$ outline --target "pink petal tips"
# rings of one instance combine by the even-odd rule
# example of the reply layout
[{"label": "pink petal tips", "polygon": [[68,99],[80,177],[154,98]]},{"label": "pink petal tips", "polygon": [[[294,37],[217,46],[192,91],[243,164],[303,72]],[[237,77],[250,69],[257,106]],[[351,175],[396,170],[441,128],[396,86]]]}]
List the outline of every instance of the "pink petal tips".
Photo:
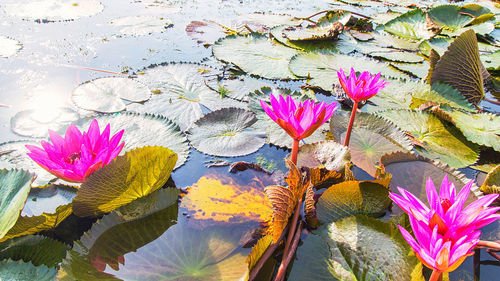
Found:
[{"label": "pink petal tips", "polygon": [[71,124],[66,131],[64,138],[53,131],[49,130],[50,142],[41,141],[42,148],[30,145],[26,145],[27,149],[31,152],[26,154],[39,165],[52,174],[66,181],[73,182],[84,182],[87,177],[97,170],[110,163],[122,150],[124,143],[119,144],[123,133],[123,129],[110,138],[110,125],[108,124],[101,134],[97,120],[93,119],[87,132],[81,132],[75,125]]},{"label": "pink petal tips", "polygon": [[353,101],[358,102],[369,99],[370,98],[377,94],[380,90],[386,86],[388,82],[380,78],[380,73],[374,76],[373,76],[367,71],[361,73],[358,78],[353,68],[352,68],[348,79],[342,69],[337,72],[340,84],[345,92]]},{"label": "pink petal tips", "polygon": [[311,99],[300,103],[294,100],[291,96],[287,96],[285,100],[284,96],[279,95],[278,99],[271,93],[270,98],[271,107],[263,100],[260,101],[262,107],[266,114],[282,128],[295,140],[300,140],[309,136],[330,118],[338,107],[338,103],[334,102],[330,104],[323,102],[316,104]]},{"label": "pink petal tips", "polygon": [[464,207],[474,181],[467,183],[458,194],[453,183],[445,176],[442,182],[439,196],[431,179],[426,182],[426,191],[430,207],[426,205],[415,196],[402,188],[398,188],[401,194],[390,193],[390,198],[409,215],[410,222],[416,241],[403,227],[399,227],[404,237],[423,264],[432,269],[439,272],[449,272],[454,270],[464,261],[466,257],[472,255],[474,246],[479,242],[479,237],[481,233],[478,229],[500,218],[500,214],[495,214],[500,208],[488,206],[500,195],[496,194],[487,195]]}]

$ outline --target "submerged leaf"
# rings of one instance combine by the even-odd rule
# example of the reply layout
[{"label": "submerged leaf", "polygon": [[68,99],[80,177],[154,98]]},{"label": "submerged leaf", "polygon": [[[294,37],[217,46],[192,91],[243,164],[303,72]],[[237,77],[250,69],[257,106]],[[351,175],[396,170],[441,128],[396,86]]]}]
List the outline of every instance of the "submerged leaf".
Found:
[{"label": "submerged leaf", "polygon": [[195,122],[194,126],[188,131],[189,140],[194,147],[201,152],[211,155],[230,157],[245,155],[252,153],[256,151],[265,144],[265,137],[264,133],[259,132],[259,128],[254,124],[258,121],[253,112],[239,108],[228,108],[210,112]]},{"label": "submerged leaf", "polygon": [[168,148],[155,146],[139,148],[128,152],[124,156],[119,156],[106,166],[93,173],[82,185],[73,201],[73,206],[75,214],[79,216],[89,216],[111,211],[136,199],[147,195],[161,187],[165,184],[174,168],[178,156]]}]

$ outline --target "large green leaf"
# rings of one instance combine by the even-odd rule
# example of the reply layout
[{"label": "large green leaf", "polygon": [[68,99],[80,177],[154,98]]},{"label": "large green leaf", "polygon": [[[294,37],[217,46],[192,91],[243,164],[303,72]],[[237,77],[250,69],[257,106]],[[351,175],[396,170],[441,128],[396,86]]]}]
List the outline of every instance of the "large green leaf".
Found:
[{"label": "large green leaf", "polygon": [[250,34],[252,35],[238,36],[232,35],[221,39],[216,42],[213,47],[213,54],[217,59],[234,64],[244,71],[250,74],[259,76],[270,79],[292,79],[296,78],[289,70],[288,65],[291,58],[299,52],[295,49],[289,48],[271,40],[267,36],[258,34]]},{"label": "large green leaf", "polygon": [[500,70],[500,50],[497,50],[497,51],[487,54],[482,54],[480,57],[481,60],[483,64],[487,69],[492,70]]},{"label": "large green leaf", "polygon": [[0,259],[22,260],[25,262],[31,262],[34,266],[44,265],[51,267],[56,267],[66,255],[66,252],[69,248],[69,246],[56,240],[39,235],[32,235],[21,237],[8,240],[0,244]]},{"label": "large green leaf", "polygon": [[91,110],[99,112],[110,113],[122,111],[126,109],[126,103],[135,102],[146,102],[151,96],[151,92],[147,86],[132,79],[121,77],[106,77],[85,82],[77,87],[73,92],[71,98],[74,104],[79,107],[87,110]]},{"label": "large green leaf", "polygon": [[421,155],[433,159],[437,159],[449,165],[454,168],[463,168],[476,162],[478,158],[478,154],[479,150],[477,145],[466,140],[465,138],[457,128],[445,124],[439,118],[432,114],[427,112],[422,112],[403,110],[388,110],[381,112],[377,112],[377,114],[391,121],[401,129],[409,133],[411,136],[422,144],[422,149],[418,150]]},{"label": "large green leaf", "polygon": [[89,216],[111,211],[136,199],[147,195],[161,187],[166,183],[175,165],[177,159],[177,155],[169,149],[164,147],[143,147],[127,152],[124,156],[119,156],[106,166],[98,170],[90,176],[87,179],[81,186],[73,202],[74,214],[81,216]]},{"label": "large green leaf", "polygon": [[[431,177],[436,187],[439,187],[444,176],[447,175],[450,182],[454,184],[458,192],[469,180],[461,173],[437,161],[420,156],[416,156],[412,154],[399,152],[385,155],[381,158],[381,162],[384,166],[386,172],[392,175],[390,186],[392,192],[398,193],[397,186],[401,187],[407,190],[422,200],[422,202],[427,202],[426,185],[426,181]],[[392,210],[395,214],[402,212],[398,206],[393,205]],[[478,188],[474,184],[472,192],[479,196]],[[474,196],[469,196],[469,204],[474,198]]]},{"label": "large green leaf", "polygon": [[170,27],[174,25],[169,19],[162,17],[157,16],[141,15],[136,15],[134,16],[128,16],[114,19],[110,21],[110,24],[119,28],[120,28],[120,33],[127,35],[136,36],[146,35],[154,33],[160,33],[164,31]]},{"label": "large green leaf", "polygon": [[428,39],[434,35],[434,32],[430,31],[427,25],[426,18],[426,13],[419,9],[415,9],[410,11],[391,20],[385,24],[385,31],[398,36],[402,38],[416,41],[424,39]]},{"label": "large green leaf", "polygon": [[246,155],[256,151],[265,144],[265,136],[264,131],[260,132],[258,127],[255,124],[257,120],[253,112],[239,108],[228,108],[210,112],[195,122],[194,126],[188,131],[189,140],[194,147],[201,152],[212,155],[228,157]]},{"label": "large green leaf", "polygon": [[142,82],[148,86],[154,94],[144,105],[140,104],[133,104],[128,106],[128,109],[132,111],[159,114],[167,117],[177,123],[184,132],[192,123],[203,115],[203,107],[213,110],[230,107],[244,107],[241,103],[232,99],[226,98],[221,98],[220,94],[216,92],[217,76],[221,73],[212,67],[191,63],[171,63],[163,65],[156,65],[144,70],[142,75],[138,75],[138,81]]},{"label": "large green leaf", "polygon": [[[370,174],[375,177],[380,157],[384,154],[399,151],[408,151],[412,149],[412,145],[410,141],[400,129],[390,122],[378,116],[367,113],[358,113],[353,126],[349,147],[352,163]],[[344,143],[350,118],[350,114],[335,114],[330,124],[330,131],[337,142]]]},{"label": "large green leaf", "polygon": [[468,30],[456,38],[450,45],[436,65],[432,73],[431,84],[440,81],[445,83],[460,91],[465,96],[467,100],[474,104],[479,103],[484,96],[483,80],[481,64],[478,51],[476,35],[474,31]]},{"label": "large green leaf", "polygon": [[476,114],[464,113],[460,111],[454,111],[448,114],[452,117],[454,123],[462,132],[469,141],[482,145],[491,147],[500,153],[500,117],[497,115],[489,113],[478,113]]},{"label": "large green leaf", "polygon": [[0,262],[0,280],[19,281],[33,280],[42,281],[56,281],[55,276],[58,271],[54,268],[50,268],[44,265],[39,266],[35,266],[29,262],[26,263],[21,261],[4,260]]},{"label": "large green leaf", "polygon": [[391,65],[397,69],[401,71],[409,73],[417,77],[418,78],[423,79],[427,76],[429,68],[429,62],[425,60],[421,63],[405,63],[391,62]]},{"label": "large green leaf", "polygon": [[295,40],[299,41],[304,40],[332,40],[337,38],[339,34],[343,33],[343,25],[338,22],[326,22],[310,27],[290,27],[283,30],[284,37],[290,40]]},{"label": "large green leaf", "polygon": [[[342,218],[357,214],[362,214],[376,216],[382,215],[389,208],[391,201],[388,196],[389,192],[388,188],[382,184],[382,181],[347,181],[333,185],[323,192],[316,205],[316,214],[321,223],[327,223],[334,222]],[[387,180],[384,184],[388,185]]]},{"label": "large green leaf", "polygon": [[461,13],[461,7],[453,5],[442,5],[433,8],[429,10],[428,15],[431,21],[438,26],[442,28],[441,33],[446,34],[452,34],[459,30],[463,27],[471,22],[474,18],[467,14]]},{"label": "large green leaf", "polygon": [[445,105],[453,108],[460,109],[465,111],[472,112],[476,111],[476,108],[466,100],[464,96],[457,90],[448,85],[444,83],[438,82],[432,84],[432,87],[426,84],[428,91],[418,91],[412,94],[412,103],[410,107],[414,109],[418,107],[423,104],[429,103],[441,105]]},{"label": "large green leaf", "polygon": [[74,110],[70,108],[52,108],[49,110],[45,109],[39,110],[30,109],[18,112],[10,119],[11,128],[15,133],[24,136],[40,138],[44,138],[48,136],[48,128],[54,131],[58,131],[68,127],[72,121],[73,122],[79,119],[79,114]]},{"label": "large green leaf", "polygon": [[346,281],[367,280],[371,281],[380,280],[400,280],[425,281],[422,272],[422,265],[414,255],[410,254],[411,250],[397,228],[389,223],[385,223],[378,220],[361,215],[348,217],[321,227],[306,238],[303,245],[298,248],[297,257],[288,280],[293,281],[306,280],[329,281],[333,280]]},{"label": "large green leaf", "polygon": [[342,171],[351,158],[349,148],[337,142],[331,141],[322,141],[303,145],[299,147],[299,152],[297,156],[297,167],[306,167],[311,169],[318,168],[325,168],[331,171]]},{"label": "large green leaf", "polygon": [[380,111],[388,109],[408,109],[411,103],[411,96],[415,93],[425,91],[429,88],[424,83],[402,80],[392,80],[374,96],[370,99],[370,103],[367,103],[365,107],[366,107],[368,112],[373,112]]},{"label": "large green leaf", "polygon": [[8,170],[2,169],[0,172],[0,238],[1,240],[15,224],[25,203],[31,187],[31,184],[34,179],[34,175],[22,170]]},{"label": "large green leaf", "polygon": [[374,74],[381,72],[381,75],[390,78],[408,78],[407,75],[391,68],[388,63],[379,62],[368,58],[351,56],[339,54],[306,53],[308,54],[299,54],[293,57],[290,62],[290,70],[297,76],[311,78],[308,82],[309,84],[323,88],[324,90],[331,91],[334,85],[339,84],[338,80],[337,71],[341,68],[347,71],[352,67],[360,71],[368,71]]},{"label": "large green leaf", "polygon": [[[189,153],[189,147],[188,140],[186,136],[175,123],[164,117],[147,114],[141,114],[125,112],[123,113],[102,115],[95,118],[102,127],[109,122],[111,129],[111,134],[117,133],[118,131],[123,129],[125,132],[121,140],[125,143],[123,152],[144,146],[162,146],[167,147],[178,155],[178,159],[175,168],[180,167],[187,160]],[[88,128],[92,119],[82,119],[77,123],[80,128]]]}]

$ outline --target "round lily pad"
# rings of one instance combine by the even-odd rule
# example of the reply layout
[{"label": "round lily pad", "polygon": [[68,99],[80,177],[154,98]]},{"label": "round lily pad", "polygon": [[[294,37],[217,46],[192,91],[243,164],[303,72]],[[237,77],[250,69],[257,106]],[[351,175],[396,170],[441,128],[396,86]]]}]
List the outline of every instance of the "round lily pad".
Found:
[{"label": "round lily pad", "polygon": [[435,24],[443,29],[441,33],[448,34],[452,34],[463,27],[471,22],[474,18],[470,14],[461,12],[461,7],[454,5],[443,5],[432,8],[428,12],[428,16],[431,21]]},{"label": "round lily pad", "polygon": [[[281,25],[275,27],[270,30],[270,35],[276,40],[281,43],[285,45],[302,51],[311,52],[317,51],[328,52],[336,52],[340,47],[344,47],[344,49],[349,49],[350,44],[349,44],[344,40],[290,40],[285,37],[283,33],[285,29],[290,28],[290,26],[285,25]],[[346,51],[350,52],[354,50],[354,46],[352,46],[352,49]],[[343,34],[340,34],[339,38],[344,38]]]},{"label": "round lily pad", "polygon": [[83,83],[74,90],[71,97],[74,104],[83,109],[106,113],[111,113],[126,110],[126,101],[131,102],[143,102],[148,100],[151,96],[151,92],[147,86],[132,79],[120,77],[105,77]]},{"label": "round lily pad", "polygon": [[430,66],[428,61],[424,60],[426,61],[424,61],[420,63],[404,63],[392,62],[391,65],[397,69],[401,71],[409,73],[413,75],[418,78],[422,79],[426,78]]},{"label": "round lily pad", "polygon": [[[167,147],[178,155],[178,159],[175,167],[178,168],[187,160],[189,153],[189,147],[186,136],[179,128],[176,124],[162,116],[124,112],[125,113],[101,115],[95,118],[102,127],[109,123],[111,128],[111,135],[112,135],[123,129],[125,131],[123,135],[122,140],[125,144],[122,154],[137,147],[149,146],[160,146]],[[81,119],[76,123],[79,128],[86,129],[90,126],[92,119]]]},{"label": "round lily pad", "polygon": [[[375,177],[377,170],[377,165],[379,165],[380,157],[384,154],[399,151],[409,151],[413,148],[410,141],[400,129],[390,122],[382,118],[372,114],[366,113],[358,113],[354,122],[352,133],[349,145],[349,149],[351,153],[351,161],[357,166]],[[350,118],[349,114],[339,114],[334,115],[333,120],[330,124],[330,130],[337,142],[344,143],[346,133]]]},{"label": "round lily pad", "polygon": [[412,101],[411,108],[416,108],[422,104],[430,102],[434,104],[444,105],[469,112],[475,112],[476,108],[466,100],[464,96],[457,90],[446,84],[440,82],[436,82],[430,87],[425,91],[417,91],[412,94]]},{"label": "round lily pad", "polygon": [[58,207],[64,205],[71,203],[73,199],[77,193],[77,187],[71,186],[50,184],[52,185],[41,187],[35,187],[31,189],[23,209],[20,215],[27,216],[39,216],[45,213],[55,213]]},{"label": "round lily pad", "polygon": [[303,21],[294,17],[290,15],[283,14],[259,13],[251,13],[253,14],[248,14],[241,16],[244,20],[251,23],[263,25],[270,28],[280,25],[284,25],[295,26],[300,25]]},{"label": "round lily pad", "polygon": [[449,113],[453,120],[453,122],[462,132],[469,141],[482,145],[491,147],[500,153],[500,117],[497,115],[489,113],[478,113],[476,114],[464,113],[460,111],[454,111]]},{"label": "round lily pad", "polygon": [[334,280],[366,280],[367,276],[376,280],[406,280],[423,281],[422,265],[414,255],[410,255],[411,249],[395,226],[362,215],[348,217],[338,221],[321,227],[305,238],[304,243],[298,248],[297,257],[288,280],[292,281],[307,280],[329,281]]},{"label": "round lily pad", "polygon": [[216,58],[223,61],[234,64],[247,73],[269,79],[292,79],[296,78],[289,70],[288,65],[291,58],[299,52],[295,49],[289,48],[271,40],[267,36],[259,34],[249,34],[251,35],[239,36],[231,35],[216,41],[213,47],[213,53]]},{"label": "round lily pad", "polygon": [[349,148],[333,141],[323,141],[310,144],[306,144],[299,147],[299,152],[297,156],[297,167],[319,168],[317,167],[325,168],[331,171],[338,171],[343,170],[345,166],[350,160],[350,155]]},{"label": "round lily pad", "polygon": [[399,50],[395,50],[393,51],[389,51],[373,52],[369,54],[369,56],[374,57],[381,58],[385,60],[399,62],[417,63],[420,62],[425,61],[423,57],[417,54],[409,52],[404,52]]},{"label": "round lily pad", "polygon": [[50,267],[56,267],[59,263],[66,256],[66,252],[70,246],[51,238],[40,235],[29,235],[26,236],[10,239],[0,244],[0,259],[10,259],[18,261],[22,260],[26,262],[30,262],[36,266],[44,265]]},{"label": "round lily pad", "polygon": [[389,21],[385,24],[385,31],[400,37],[406,39],[417,41],[424,39],[428,39],[434,35],[434,33],[428,29],[426,18],[426,13],[419,9],[414,9],[393,19]]},{"label": "round lily pad", "polygon": [[29,262],[16,261],[8,260],[0,261],[0,280],[10,280],[15,281],[28,280],[47,281],[51,281],[55,280],[55,276],[57,272],[56,268],[50,268],[44,265],[36,266]]},{"label": "round lily pad", "polygon": [[484,66],[489,70],[500,70],[500,50],[498,50],[494,52],[489,54],[484,54],[480,55],[480,58]]},{"label": "round lily pad", "polygon": [[244,101],[248,100],[248,95],[264,87],[269,87],[276,86],[271,82],[264,80],[258,79],[251,77],[247,77],[228,80],[229,79],[225,79],[219,82],[219,93],[221,96],[223,92],[225,96],[235,99]]},{"label": "round lily pad", "polygon": [[388,109],[408,109],[411,103],[411,97],[414,93],[422,91],[427,91],[429,87],[428,85],[420,82],[416,82],[403,80],[392,80],[374,96],[370,98],[370,102],[366,104],[364,108],[366,108],[368,112],[375,112]]},{"label": "round lily pad", "polygon": [[79,119],[79,114],[71,108],[53,108],[49,111],[45,110],[41,111],[37,110],[27,110],[18,112],[11,119],[11,129],[17,134],[24,136],[43,138],[48,136],[48,130],[58,131],[69,126],[73,122]]},{"label": "round lily pad", "polygon": [[252,153],[256,151],[265,144],[265,133],[255,126],[257,119],[254,113],[243,109],[235,108],[227,108],[208,113],[203,117],[196,121],[194,126],[188,131],[188,137],[192,145],[198,150],[204,153],[211,155],[230,157],[245,155]]},{"label": "round lily pad", "polygon": [[[177,123],[182,130],[186,130],[195,121],[203,115],[202,105],[211,110],[230,107],[244,107],[243,104],[232,99],[222,97],[214,90],[217,90],[217,76],[220,72],[212,67],[191,63],[174,63],[164,65],[154,66],[143,71],[144,75],[139,75],[138,80],[148,86],[152,91],[153,95],[151,99],[144,104],[133,104],[127,108],[132,111],[150,113],[162,114]],[[212,89],[206,85],[213,85]]]},{"label": "round lily pad", "polygon": [[130,16],[113,19],[110,24],[119,28],[121,33],[128,35],[137,36],[146,35],[154,33],[160,33],[164,31],[168,28],[173,26],[173,23],[169,20],[165,18],[161,17],[151,16],[138,15],[136,16]]},{"label": "round lily pad", "polygon": [[285,38],[292,40],[332,40],[337,38],[343,31],[343,25],[339,22],[325,22],[316,26],[310,27],[291,27],[285,28],[282,32]]},{"label": "round lily pad", "polygon": [[386,63],[376,61],[368,58],[337,54],[306,53],[308,54],[299,54],[293,57],[290,62],[290,70],[297,76],[311,78],[308,82],[309,84],[321,87],[325,90],[331,90],[334,84],[339,84],[338,79],[337,72],[340,68],[347,70],[353,67],[357,70],[369,71],[374,74],[380,72],[382,76],[392,78],[409,78],[406,74],[393,69]]},{"label": "round lily pad", "polygon": [[432,159],[437,159],[449,165],[454,168],[463,168],[476,162],[479,156],[479,149],[477,145],[466,140],[457,128],[450,126],[444,124],[439,118],[432,114],[427,112],[420,112],[404,110],[388,110],[381,112],[377,112],[377,114],[391,121],[401,129],[409,133],[418,141],[422,144],[422,149],[419,149],[419,154]]},{"label": "round lily pad", "polygon": [[104,7],[98,0],[87,0],[83,1],[79,0],[31,0],[31,1],[19,3],[11,3],[4,5],[3,10],[9,15],[31,20],[62,21],[67,20],[71,20],[94,15],[102,11]]},{"label": "round lily pad", "polygon": [[22,44],[18,41],[4,36],[0,36],[0,58],[6,58],[12,56],[18,52],[22,47]]}]

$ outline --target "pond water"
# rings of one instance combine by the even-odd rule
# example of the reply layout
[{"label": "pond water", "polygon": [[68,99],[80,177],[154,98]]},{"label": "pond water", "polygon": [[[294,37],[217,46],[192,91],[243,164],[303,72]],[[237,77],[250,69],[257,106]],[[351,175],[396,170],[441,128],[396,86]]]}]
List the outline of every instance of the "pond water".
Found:
[{"label": "pond water", "polygon": [[[97,115],[94,111],[75,106],[75,89],[84,83],[104,77],[136,78],[139,82],[150,85],[147,76],[157,69],[186,63],[196,75],[205,75],[204,69],[211,69],[203,80],[212,89],[220,89],[217,80],[226,79],[236,72],[214,57],[211,44],[224,35],[220,30],[220,25],[239,30],[252,29],[282,19],[252,17],[251,13],[279,14],[306,17],[323,10],[335,8],[348,10],[368,16],[389,11],[387,5],[357,6],[326,0],[290,0],[276,1],[254,0],[178,0],[166,1],[138,0],[62,1],[82,6],[81,14],[72,15],[68,12],[59,12],[52,6],[34,6],[45,1],[26,1],[2,0],[0,4],[0,35],[17,40],[20,48],[16,53],[0,59],[0,143],[29,140],[38,142],[45,137],[47,128],[62,132],[71,121],[80,125]],[[288,170],[283,160],[290,152],[282,145],[265,144],[241,156],[224,157],[229,154],[214,156],[202,153],[213,148],[187,146],[187,139],[176,142],[185,157],[185,163],[173,171],[167,186],[180,188],[183,202],[177,206],[178,190],[167,189],[152,194],[140,202],[125,206],[99,220],[70,216],[55,229],[44,231],[46,235],[74,245],[65,258],[58,279],[67,280],[158,280],[165,276],[205,276],[206,280],[240,280],[247,266],[245,261],[258,235],[259,221],[269,214],[259,212],[260,204],[246,206],[250,213],[242,215],[237,210],[203,211],[195,204],[205,204],[203,196],[215,196],[204,188],[216,194],[227,192],[223,187],[230,185],[239,187],[242,194],[252,194],[258,202],[264,186],[283,183],[283,176]],[[24,215],[55,211],[54,205],[70,203],[76,192],[66,195],[61,187],[46,194],[30,195]],[[240,73],[257,90],[263,85],[288,88],[294,91],[307,83],[303,80],[291,81],[264,79]],[[222,100],[208,100],[200,104],[198,116],[179,117],[174,133],[189,129],[188,123],[215,109],[224,108]],[[483,250],[481,254],[481,280],[496,280],[500,270],[500,263]],[[473,280],[473,258],[469,257],[458,269],[450,274],[450,280]],[[250,168],[233,173],[228,172],[229,165],[241,161],[257,163],[273,173]],[[500,240],[500,225],[497,221],[483,230],[483,239]],[[128,111],[149,112],[141,107],[149,97],[139,102],[118,101],[113,106],[123,106]],[[469,168],[460,168],[468,179],[478,179],[480,186],[486,173]],[[256,280],[270,280],[275,262],[271,259]],[[355,166],[353,170],[357,180],[372,180],[373,176]],[[495,114],[500,111],[500,106],[483,101],[478,106]],[[152,132],[143,138],[153,138],[151,145],[170,146]],[[316,95],[318,100],[332,102],[337,97],[322,92]],[[161,113],[173,121],[179,112],[169,108]],[[194,20],[209,24],[205,29],[194,24],[195,33],[188,31]],[[146,22],[140,23],[128,18],[119,24],[121,18],[140,16]],[[156,75],[179,75],[180,68]],[[169,130],[164,139],[178,141]],[[409,9],[392,7],[395,12],[404,13]],[[168,103],[153,92],[152,98]],[[230,100],[238,108],[242,101]],[[55,21],[42,17],[49,13]],[[492,93],[486,93],[487,98],[496,99]],[[111,88],[107,98],[111,99],[114,95]],[[39,176],[39,182],[49,183]],[[369,105],[362,110],[371,112]],[[314,142],[305,138],[304,144]],[[93,104],[84,99],[82,104]],[[170,265],[162,268],[157,264]]]}]

